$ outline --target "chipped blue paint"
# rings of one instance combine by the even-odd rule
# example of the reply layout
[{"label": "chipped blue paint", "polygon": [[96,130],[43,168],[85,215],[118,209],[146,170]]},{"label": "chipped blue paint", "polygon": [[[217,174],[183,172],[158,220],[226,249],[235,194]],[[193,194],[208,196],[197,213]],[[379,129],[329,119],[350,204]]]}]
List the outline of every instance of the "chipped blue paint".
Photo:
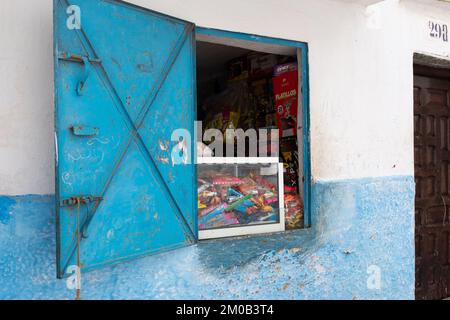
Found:
[{"label": "chipped blue paint", "polygon": [[15,203],[15,200],[10,198],[11,197],[0,197],[0,223],[5,224],[9,223],[12,207]]},{"label": "chipped blue paint", "polygon": [[[193,196],[196,191],[195,167],[193,163],[175,163],[172,154],[173,147],[182,143],[172,137],[175,130],[183,130],[193,136],[195,113],[195,47],[194,24],[120,1],[54,0],[55,129],[57,138],[56,185],[56,202],[64,204],[56,208],[58,273],[62,278],[68,266],[76,263],[78,249],[84,258],[82,267],[86,270],[148,254],[164,251],[196,243],[197,202]],[[67,9],[69,5],[77,5],[83,14],[81,30],[70,30],[67,26]],[[195,144],[187,145],[183,154],[193,154]],[[78,206],[81,197],[96,200]],[[78,225],[80,225],[82,236],[78,238]],[[161,149],[161,141],[166,148]]]},{"label": "chipped blue paint", "polygon": [[[330,182],[316,182],[313,187],[313,228],[279,234],[207,241],[194,246],[89,272],[83,275],[82,298],[87,299],[212,299],[216,298],[245,299],[414,299],[414,216],[413,212],[414,182],[412,177],[390,177]],[[14,203],[8,224],[0,224],[0,299],[74,299],[74,292],[65,288],[65,280],[57,280],[55,276],[55,213],[53,197],[26,196],[10,198]],[[367,267],[377,265],[381,271],[381,290],[368,290],[367,285]]]}]

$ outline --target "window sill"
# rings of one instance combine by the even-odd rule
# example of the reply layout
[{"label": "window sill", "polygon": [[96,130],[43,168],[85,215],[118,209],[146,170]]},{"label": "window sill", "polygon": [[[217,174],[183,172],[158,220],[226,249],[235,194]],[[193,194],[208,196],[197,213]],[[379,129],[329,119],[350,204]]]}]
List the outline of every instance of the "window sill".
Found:
[{"label": "window sill", "polygon": [[254,235],[208,240],[203,240],[198,243],[197,247],[199,254],[200,261],[210,268],[219,268],[217,267],[229,268],[245,264],[253,260],[258,259],[265,254],[272,252],[277,252],[285,250],[294,253],[300,252],[305,253],[314,240],[312,228],[302,229],[262,235]]}]

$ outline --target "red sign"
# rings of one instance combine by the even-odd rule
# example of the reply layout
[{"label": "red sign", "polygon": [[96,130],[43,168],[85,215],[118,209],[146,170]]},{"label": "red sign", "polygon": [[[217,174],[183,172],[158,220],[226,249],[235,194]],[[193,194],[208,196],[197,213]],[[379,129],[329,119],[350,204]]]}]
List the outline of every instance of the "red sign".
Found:
[{"label": "red sign", "polygon": [[296,136],[297,126],[298,102],[298,72],[296,62],[282,65],[276,67],[273,80],[273,89],[275,97],[275,104],[277,120],[277,125],[280,130],[280,137]]}]

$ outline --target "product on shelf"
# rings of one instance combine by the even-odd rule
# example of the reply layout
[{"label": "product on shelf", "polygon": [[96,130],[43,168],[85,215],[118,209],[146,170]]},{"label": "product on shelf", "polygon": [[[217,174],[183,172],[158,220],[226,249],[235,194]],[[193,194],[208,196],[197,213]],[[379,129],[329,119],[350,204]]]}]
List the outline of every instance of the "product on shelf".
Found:
[{"label": "product on shelf", "polygon": [[234,81],[229,83],[228,89],[218,94],[213,96],[206,100],[203,106],[203,109],[206,114],[204,130],[211,129],[219,129],[224,135],[227,129],[238,129],[241,116],[241,110],[245,110],[247,105],[249,104],[249,95],[246,81]]},{"label": "product on shelf", "polygon": [[217,174],[213,179],[213,185],[224,185],[228,186],[235,185],[239,185],[243,183],[244,181],[241,179],[230,175],[222,174]]},{"label": "product on shelf", "polygon": [[276,112],[269,112],[271,113],[266,113],[266,126],[269,127],[277,126],[277,123]]},{"label": "product on shelf", "polygon": [[[259,156],[262,157],[278,157],[279,155],[279,140],[277,136],[277,127],[275,126],[270,126],[268,127],[259,128],[267,131],[262,131],[259,133],[265,135],[263,139],[260,135],[258,138],[258,148]],[[276,135],[272,135],[272,131],[275,131]]]},{"label": "product on shelf", "polygon": [[250,53],[248,56],[249,73],[250,77],[259,77],[264,76],[271,75],[273,69],[278,62],[277,60],[277,56],[270,54],[258,53]]},{"label": "product on shelf", "polygon": [[[226,65],[228,75],[223,75],[223,87],[227,89],[209,98],[202,104],[204,124],[203,129],[217,128],[225,134],[226,129],[267,129],[268,136],[266,146],[258,139],[258,148],[259,156],[279,156],[283,166],[284,185],[279,187],[284,189],[284,197],[286,229],[304,228],[304,213],[303,202],[300,195],[299,174],[299,158],[297,138],[298,110],[298,74],[297,63],[284,63],[292,59],[271,54],[251,53],[231,60]],[[215,170],[199,171],[198,190],[198,217],[200,230],[274,222],[279,218],[279,212],[278,186],[254,172],[238,176],[230,173]],[[272,150],[274,137],[270,136],[271,129],[280,130],[276,150]],[[236,150],[236,141],[229,141],[224,134],[226,147],[233,143]],[[205,145],[200,150],[207,149]]]},{"label": "product on shelf", "polygon": [[285,209],[285,217],[286,229],[289,230],[295,229],[299,229],[304,227],[304,208],[303,203],[300,197],[297,193],[286,193],[284,197]]},{"label": "product on shelf", "polygon": [[219,173],[214,170],[202,171],[198,180],[198,212],[199,226],[200,230],[204,230],[229,226],[236,226],[276,222],[279,218],[279,204],[277,187],[260,175],[255,173],[257,170],[251,171],[245,178],[238,178],[231,174],[223,173]]},{"label": "product on shelf", "polygon": [[248,78],[248,60],[246,55],[239,57],[233,59],[229,61],[226,65],[228,72],[228,80],[244,79]]},{"label": "product on shelf", "polygon": [[284,167],[284,188],[285,192],[299,192],[299,169],[298,152],[298,148],[297,139],[294,137],[288,137],[286,138],[281,138],[280,147],[280,157]]},{"label": "product on shelf", "polygon": [[297,63],[289,63],[287,64],[280,65],[275,68],[273,83],[273,87],[275,102],[275,108],[277,115],[277,123],[280,130],[280,137],[296,136],[297,130],[298,96],[298,78]]},{"label": "product on shelf", "polygon": [[285,215],[286,229],[290,230],[302,228],[304,227],[304,212],[303,203],[299,195],[300,190],[299,181],[299,169],[298,146],[297,139],[294,137],[286,137],[281,138],[280,147],[280,156],[284,169],[284,187]]}]

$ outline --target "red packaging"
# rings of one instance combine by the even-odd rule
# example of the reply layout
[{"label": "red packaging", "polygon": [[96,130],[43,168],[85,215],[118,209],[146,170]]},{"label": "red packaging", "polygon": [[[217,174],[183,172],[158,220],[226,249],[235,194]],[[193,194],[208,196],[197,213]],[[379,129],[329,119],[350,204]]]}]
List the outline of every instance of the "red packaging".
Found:
[{"label": "red packaging", "polygon": [[273,88],[275,99],[275,104],[277,121],[277,125],[280,130],[280,137],[296,136],[298,107],[298,78],[297,63],[289,63],[287,64],[280,65],[275,68],[273,83]]},{"label": "red packaging", "polygon": [[244,181],[243,180],[236,177],[225,175],[219,175],[219,174],[213,178],[213,185],[227,185],[225,186],[232,185],[238,185],[244,183]]}]

